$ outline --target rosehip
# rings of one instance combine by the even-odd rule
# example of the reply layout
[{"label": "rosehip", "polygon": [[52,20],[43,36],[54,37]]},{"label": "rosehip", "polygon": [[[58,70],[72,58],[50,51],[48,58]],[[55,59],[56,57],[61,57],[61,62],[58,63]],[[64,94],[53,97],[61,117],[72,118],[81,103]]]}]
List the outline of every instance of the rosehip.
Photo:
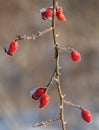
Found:
[{"label": "rosehip", "polygon": [[5,52],[9,55],[11,56],[17,51],[18,47],[18,42],[14,40],[10,43],[9,49],[8,47],[8,50],[6,50],[5,46],[4,48]]},{"label": "rosehip", "polygon": [[72,60],[76,62],[80,62],[81,60],[81,56],[79,52],[75,50],[72,50],[71,52],[71,56]]},{"label": "rosehip", "polygon": [[40,10],[41,16],[42,14],[42,19],[46,20],[47,19],[52,19],[53,13],[53,8],[51,7],[47,8],[43,8]]},{"label": "rosehip", "polygon": [[92,117],[90,111],[89,111],[86,109],[82,109],[81,114],[82,118],[88,123],[92,121]]},{"label": "rosehip", "polygon": [[66,21],[66,18],[63,13],[56,13],[57,18],[61,21],[64,22]]},{"label": "rosehip", "polygon": [[36,100],[40,99],[41,96],[46,93],[46,88],[40,87],[36,88],[31,91],[32,98]]},{"label": "rosehip", "polygon": [[62,7],[57,7],[56,12],[56,16],[60,21],[65,22],[66,21],[66,17],[64,16]]},{"label": "rosehip", "polygon": [[43,108],[47,106],[50,100],[50,96],[47,94],[43,94],[40,98],[40,104],[39,108]]}]

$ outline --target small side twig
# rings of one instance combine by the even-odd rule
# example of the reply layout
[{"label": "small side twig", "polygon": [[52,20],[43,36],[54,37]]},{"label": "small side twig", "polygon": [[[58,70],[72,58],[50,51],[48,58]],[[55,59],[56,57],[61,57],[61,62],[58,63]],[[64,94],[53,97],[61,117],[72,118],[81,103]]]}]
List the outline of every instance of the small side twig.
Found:
[{"label": "small side twig", "polygon": [[37,123],[32,126],[34,127],[40,127],[50,125],[55,123],[60,120],[60,117],[58,117],[58,118],[44,122],[42,122],[39,124]]},{"label": "small side twig", "polygon": [[73,107],[74,108],[80,109],[80,111],[83,107],[79,105],[74,104],[70,101],[64,100],[64,103],[68,105]]},{"label": "small side twig", "polygon": [[70,51],[75,50],[71,47],[67,47],[69,48],[60,47],[59,45],[59,50],[61,51],[68,52],[72,52]]},{"label": "small side twig", "polygon": [[36,38],[41,36],[54,29],[54,27],[51,27],[41,32],[34,33],[29,35],[28,34],[20,35],[16,36],[16,41],[21,40],[30,40],[31,39],[36,40]]},{"label": "small side twig", "polygon": [[47,90],[49,88],[51,84],[53,84],[54,79],[55,81],[56,72],[55,70],[51,77],[49,83],[47,85]]}]

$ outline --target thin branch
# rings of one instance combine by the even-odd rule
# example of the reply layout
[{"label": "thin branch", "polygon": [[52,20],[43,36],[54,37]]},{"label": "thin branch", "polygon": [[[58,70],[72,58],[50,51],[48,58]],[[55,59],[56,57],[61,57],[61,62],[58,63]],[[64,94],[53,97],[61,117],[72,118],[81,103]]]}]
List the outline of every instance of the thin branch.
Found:
[{"label": "thin branch", "polygon": [[52,75],[48,84],[47,85],[47,91],[48,89],[49,88],[52,83],[53,85],[53,81],[55,81],[56,71],[54,71]]},{"label": "thin branch", "polygon": [[57,78],[56,82],[57,86],[60,99],[60,118],[62,126],[62,129],[65,130],[66,130],[66,127],[64,119],[64,101],[62,100],[64,100],[61,88],[60,81],[60,74],[59,69],[60,71],[59,67],[60,69],[60,61],[59,52],[59,48],[56,40],[56,36],[55,23],[55,16],[54,12],[56,9],[57,4],[56,6],[56,0],[53,0],[53,14],[52,23],[52,27],[54,27],[53,31],[52,29],[53,35],[53,39],[55,47],[55,59],[56,69],[55,67],[56,75],[56,80]]},{"label": "thin branch", "polygon": [[76,104],[71,103],[71,101],[68,101],[64,100],[64,103],[68,105],[73,107],[74,108],[80,109],[80,111],[83,107],[79,105],[74,105]]},{"label": "thin branch", "polygon": [[16,38],[17,36],[16,41],[21,40],[30,40],[31,39],[36,40],[36,38],[41,36],[54,29],[54,27],[51,27],[41,32],[34,33],[29,35],[27,34],[16,36]]},{"label": "thin branch", "polygon": [[50,125],[55,123],[60,120],[60,117],[56,118],[56,119],[44,122],[42,122],[39,124],[37,123],[32,126],[35,127],[40,127]]},{"label": "thin branch", "polygon": [[71,47],[67,47],[69,48],[60,47],[59,45],[59,50],[61,51],[68,52],[72,52],[70,51],[75,50]]}]

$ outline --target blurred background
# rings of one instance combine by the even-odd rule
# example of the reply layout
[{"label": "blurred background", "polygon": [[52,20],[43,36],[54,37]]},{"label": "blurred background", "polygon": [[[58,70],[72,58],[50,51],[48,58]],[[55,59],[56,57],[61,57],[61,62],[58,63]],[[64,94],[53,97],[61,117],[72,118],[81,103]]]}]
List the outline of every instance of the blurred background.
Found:
[{"label": "blurred background", "polygon": [[[51,6],[52,4],[51,0],[8,0],[0,0],[0,130],[33,130],[31,129],[39,130],[43,129],[52,130],[60,130],[61,128],[60,124],[58,123],[55,124],[46,128],[32,128],[33,124],[38,122],[45,121],[56,118],[59,113],[59,98],[55,84],[48,92],[51,98],[49,105],[45,109],[39,110],[39,102],[31,100],[30,91],[37,86],[46,86],[50,79],[52,73],[53,73],[55,65],[54,54],[54,49],[53,44],[52,33],[50,32],[41,37],[40,37],[35,40],[29,40],[19,41],[19,48],[16,54],[12,58],[4,53],[3,48],[4,46],[8,48],[10,42],[14,39],[16,39],[16,35],[25,34],[29,34],[38,32],[50,27],[52,21],[46,20],[47,21],[42,20],[40,14],[39,10],[42,8]],[[60,63],[62,68],[61,71],[61,81],[62,89],[67,99],[72,101],[73,103],[78,104],[84,106],[91,111],[93,118],[92,124],[88,124],[82,120],[79,110],[74,109],[69,106],[65,105],[65,119],[68,123],[67,126],[67,130],[85,130],[95,130],[99,129],[99,1],[97,0],[59,0],[59,5],[63,7],[64,13],[67,19],[67,23],[62,23],[56,19],[56,30],[60,35],[57,39],[58,43],[60,43],[62,47],[73,47],[81,53],[82,59],[81,63],[74,63],[71,59],[69,54],[62,52],[60,55],[61,58]]]}]

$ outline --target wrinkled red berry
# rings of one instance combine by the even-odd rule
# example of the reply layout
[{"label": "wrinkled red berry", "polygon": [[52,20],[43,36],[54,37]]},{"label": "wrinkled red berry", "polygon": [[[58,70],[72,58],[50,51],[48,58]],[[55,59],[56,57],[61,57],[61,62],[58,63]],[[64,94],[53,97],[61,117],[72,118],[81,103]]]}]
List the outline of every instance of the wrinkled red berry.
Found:
[{"label": "wrinkled red berry", "polygon": [[42,19],[46,20],[47,19],[52,19],[53,13],[53,8],[51,7],[47,8],[43,8],[40,10],[41,16],[42,14]]},{"label": "wrinkled red berry", "polygon": [[40,98],[40,104],[39,108],[43,108],[47,106],[50,100],[50,96],[47,94],[43,94]]},{"label": "wrinkled red berry", "polygon": [[71,56],[72,60],[76,62],[80,62],[81,60],[81,56],[79,52],[75,50],[72,50],[71,52]]},{"label": "wrinkled red berry", "polygon": [[38,100],[42,95],[46,93],[46,88],[42,87],[40,87],[33,89],[31,92],[32,98],[36,100]]},{"label": "wrinkled red berry", "polygon": [[66,18],[64,14],[63,15],[63,11],[62,7],[57,7],[56,12],[56,16],[60,21],[65,22],[66,20]]},{"label": "wrinkled red berry", "polygon": [[57,18],[62,22],[65,22],[66,20],[66,18],[63,13],[56,13]]},{"label": "wrinkled red berry", "polygon": [[5,52],[9,55],[11,56],[17,51],[18,47],[18,42],[14,40],[10,43],[8,50],[4,47]]},{"label": "wrinkled red berry", "polygon": [[92,117],[90,111],[89,111],[86,109],[82,109],[81,114],[82,118],[88,123],[92,121]]}]

